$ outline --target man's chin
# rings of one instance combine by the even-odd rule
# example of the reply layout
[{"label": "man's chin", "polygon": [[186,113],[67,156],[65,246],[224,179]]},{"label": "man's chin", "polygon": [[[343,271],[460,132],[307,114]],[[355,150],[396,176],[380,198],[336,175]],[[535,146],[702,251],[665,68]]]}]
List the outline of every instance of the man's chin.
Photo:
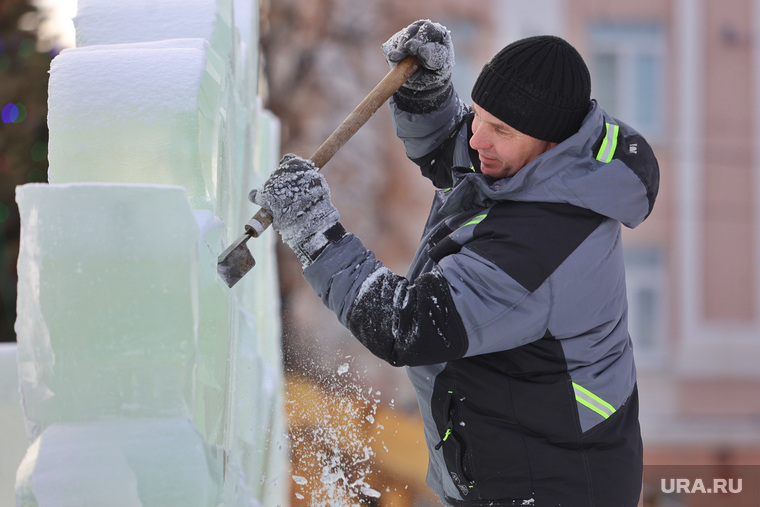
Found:
[{"label": "man's chin", "polygon": [[497,164],[484,164],[481,158],[481,165],[480,170],[482,174],[496,178],[502,178],[505,174],[505,170],[501,165]]}]

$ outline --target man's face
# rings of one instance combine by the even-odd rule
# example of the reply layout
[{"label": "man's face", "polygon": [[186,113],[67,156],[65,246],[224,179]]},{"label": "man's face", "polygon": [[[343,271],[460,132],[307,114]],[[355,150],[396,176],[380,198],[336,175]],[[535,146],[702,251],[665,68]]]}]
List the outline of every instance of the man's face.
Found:
[{"label": "man's face", "polygon": [[489,113],[476,104],[472,104],[475,115],[472,125],[473,134],[470,140],[470,146],[479,153],[482,173],[495,178],[501,178],[514,175],[531,161],[541,154],[558,144],[540,140],[529,136],[518,131]]}]

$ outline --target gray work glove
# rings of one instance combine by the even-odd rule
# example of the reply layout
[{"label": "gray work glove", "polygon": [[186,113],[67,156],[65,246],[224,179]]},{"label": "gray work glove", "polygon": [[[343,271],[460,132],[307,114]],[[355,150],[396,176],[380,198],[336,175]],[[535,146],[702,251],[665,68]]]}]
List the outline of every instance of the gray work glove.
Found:
[{"label": "gray work glove", "polygon": [[451,93],[451,74],[455,59],[453,45],[449,31],[445,26],[428,20],[418,20],[394,35],[381,46],[388,64],[392,67],[410,55],[417,56],[422,66],[395,94],[396,103],[404,110],[415,113],[429,112],[438,108]]},{"label": "gray work glove", "polygon": [[[331,202],[329,188],[325,180],[311,161],[288,153],[280,162],[278,167],[270,176],[262,188],[252,190],[249,195],[249,199],[269,212],[273,218],[272,226],[280,234],[283,241],[296,253],[304,267],[309,265],[330,241],[336,241],[346,233],[338,223],[340,217],[338,211]],[[339,227],[340,233],[336,239],[336,231]]]}]

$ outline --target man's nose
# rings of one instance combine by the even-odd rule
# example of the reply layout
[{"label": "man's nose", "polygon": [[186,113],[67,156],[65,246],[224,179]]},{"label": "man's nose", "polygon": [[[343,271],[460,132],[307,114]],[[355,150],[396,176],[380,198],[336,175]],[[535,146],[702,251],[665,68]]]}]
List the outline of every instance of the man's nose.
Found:
[{"label": "man's nose", "polygon": [[473,129],[473,134],[470,139],[470,145],[472,149],[476,150],[485,149],[489,147],[489,142],[486,135],[483,133],[481,128]]}]

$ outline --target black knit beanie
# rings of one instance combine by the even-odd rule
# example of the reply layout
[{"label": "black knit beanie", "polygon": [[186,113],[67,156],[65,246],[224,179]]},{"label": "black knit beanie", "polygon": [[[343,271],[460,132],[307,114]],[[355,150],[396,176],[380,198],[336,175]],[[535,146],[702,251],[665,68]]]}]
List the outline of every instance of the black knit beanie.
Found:
[{"label": "black knit beanie", "polygon": [[494,56],[483,68],[475,83],[472,93],[473,101],[488,112],[522,133],[546,141],[560,143],[577,132],[589,109],[591,81],[588,68],[577,50],[562,38],[543,35],[519,40],[507,46]]}]

